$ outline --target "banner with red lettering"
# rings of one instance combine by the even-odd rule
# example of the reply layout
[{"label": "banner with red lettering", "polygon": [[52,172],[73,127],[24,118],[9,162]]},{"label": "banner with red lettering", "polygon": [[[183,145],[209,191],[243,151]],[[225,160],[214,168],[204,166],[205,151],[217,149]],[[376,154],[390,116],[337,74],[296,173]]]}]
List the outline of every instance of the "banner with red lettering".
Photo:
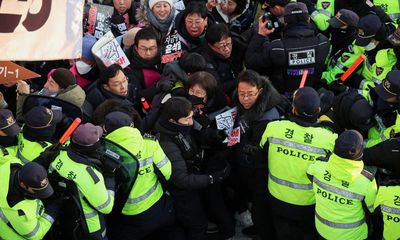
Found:
[{"label": "banner with red lettering", "polygon": [[124,68],[130,65],[130,62],[112,33],[110,31],[102,36],[95,44],[92,48],[92,52],[95,56],[96,58],[101,60],[102,64],[106,67],[107,67],[115,63],[119,65],[123,68]]},{"label": "banner with red lettering", "polygon": [[79,58],[82,53],[82,24],[84,0],[6,0],[0,2],[0,60],[43,60],[72,59]]}]

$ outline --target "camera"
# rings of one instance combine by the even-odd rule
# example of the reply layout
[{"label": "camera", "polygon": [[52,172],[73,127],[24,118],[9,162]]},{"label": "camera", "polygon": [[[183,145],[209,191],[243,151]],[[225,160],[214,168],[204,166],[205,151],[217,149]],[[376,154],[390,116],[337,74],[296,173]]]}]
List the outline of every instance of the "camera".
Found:
[{"label": "camera", "polygon": [[264,21],[262,22],[266,22],[266,28],[270,30],[274,28],[278,28],[282,26],[282,24],[278,21],[273,21],[272,18],[274,18],[273,14],[271,12],[267,11],[263,14],[262,20]]}]

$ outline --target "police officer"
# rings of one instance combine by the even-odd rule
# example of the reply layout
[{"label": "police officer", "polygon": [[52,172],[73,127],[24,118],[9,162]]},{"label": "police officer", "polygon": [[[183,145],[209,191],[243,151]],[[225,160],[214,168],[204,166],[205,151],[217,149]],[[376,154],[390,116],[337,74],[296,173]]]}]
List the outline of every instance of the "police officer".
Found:
[{"label": "police officer", "polygon": [[78,126],[71,136],[71,142],[65,151],[63,149],[51,164],[51,168],[58,172],[60,176],[74,182],[77,188],[82,209],[84,214],[85,220],[89,234],[89,239],[107,239],[104,215],[110,213],[113,207],[114,201],[114,195],[115,181],[113,171],[115,169],[108,169],[103,165],[99,159],[98,149],[101,147],[99,140],[103,133],[102,128],[86,122],[85,124]]},{"label": "police officer", "polygon": [[49,109],[43,106],[36,106],[28,111],[24,116],[24,123],[22,131],[18,136],[18,146],[17,157],[24,163],[31,161],[39,156],[41,152],[42,152],[51,145],[50,141],[54,134],[56,130],[56,126],[61,120],[62,116],[61,111]]},{"label": "police officer", "polygon": [[14,159],[16,155],[17,149],[17,136],[21,129],[17,123],[11,111],[7,109],[0,109],[0,151],[1,149],[0,156],[0,163],[8,161],[10,157]]},{"label": "police officer", "polygon": [[342,133],[336,140],[333,153],[328,159],[320,158],[308,168],[307,173],[312,181],[316,200],[315,219],[316,227],[319,234],[325,239],[361,240],[368,238],[368,229],[365,216],[366,214],[363,209],[364,202],[371,213],[377,190],[377,186],[373,174],[364,169],[364,164],[362,160],[363,152],[363,138],[361,134],[354,130],[349,130]]},{"label": "police officer", "polygon": [[374,231],[378,232],[377,236],[384,239],[400,239],[400,229],[398,225],[400,221],[400,181],[399,177],[387,176],[384,180],[379,183],[378,191],[374,205],[375,212],[380,213],[381,215],[379,221],[381,223],[376,225],[382,226],[383,224],[383,228],[374,228]]},{"label": "police officer", "polygon": [[0,191],[0,239],[7,239],[19,240],[28,239],[42,239],[48,231],[56,218],[62,203],[62,198],[55,198],[47,203],[45,209],[41,200],[48,198],[53,195],[53,189],[48,180],[46,169],[34,162],[30,162],[23,166],[19,164],[11,164],[9,160],[0,166],[0,181],[2,184]]},{"label": "police officer", "polygon": [[329,23],[330,29],[329,27],[329,32],[331,35],[331,40],[332,48],[331,52],[334,54],[339,50],[352,44],[355,39],[358,32],[357,26],[358,26],[359,19],[358,15],[354,12],[350,10],[346,9],[340,9],[334,16],[330,18]]},{"label": "police officer", "polygon": [[321,75],[324,68],[325,60],[329,52],[330,46],[328,39],[322,34],[315,35],[315,32],[309,23],[310,19],[307,8],[304,3],[290,3],[285,6],[284,17],[286,26],[283,38],[275,41],[269,42],[268,35],[274,31],[274,28],[268,29],[267,23],[260,16],[258,34],[254,34],[250,42],[246,55],[246,63],[247,67],[263,73],[267,71],[273,84],[279,92],[286,95],[291,98],[293,93],[299,86],[301,78],[305,69],[308,69],[308,77],[306,83],[307,86],[315,86]]},{"label": "police officer", "polygon": [[368,141],[365,147],[371,147],[378,143],[394,137],[400,132],[400,116],[397,111],[399,106],[400,82],[400,70],[392,70],[387,74],[386,78],[381,83],[371,90],[369,96],[367,96],[370,103],[373,107],[375,113],[374,117],[376,121],[376,125],[368,131]]},{"label": "police officer", "polygon": [[127,200],[123,205],[120,223],[116,225],[112,235],[116,239],[141,239],[165,226],[172,225],[174,217],[171,199],[165,194],[157,175],[155,168],[160,172],[165,180],[169,180],[172,171],[170,162],[155,137],[147,134],[143,138],[138,129],[134,128],[134,124],[132,118],[128,114],[118,111],[108,113],[105,117],[105,121],[104,128],[107,134],[106,138],[118,144],[126,149],[134,155],[139,162],[139,166],[138,175],[131,189]]},{"label": "police officer", "polygon": [[261,140],[260,146],[268,151],[268,164],[269,172],[268,189],[271,194],[270,201],[273,217],[274,224],[277,233],[278,239],[315,239],[314,216],[314,205],[315,201],[314,194],[312,190],[312,184],[306,175],[306,171],[309,165],[319,157],[324,156],[333,149],[334,142],[337,137],[337,135],[324,128],[316,126],[317,119],[320,108],[320,99],[317,92],[312,87],[304,87],[295,92],[293,101],[292,110],[289,120],[281,120],[268,123]]}]

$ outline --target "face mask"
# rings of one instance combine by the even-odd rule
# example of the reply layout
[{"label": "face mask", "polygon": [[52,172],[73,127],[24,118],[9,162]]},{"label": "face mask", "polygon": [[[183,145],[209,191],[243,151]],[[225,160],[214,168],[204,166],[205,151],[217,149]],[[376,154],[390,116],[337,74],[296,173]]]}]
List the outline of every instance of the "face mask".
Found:
[{"label": "face mask", "polygon": [[88,73],[92,68],[92,66],[82,61],[78,61],[74,64],[76,64],[76,68],[79,74],[83,75],[84,74]]},{"label": "face mask", "polygon": [[201,98],[194,95],[189,95],[188,100],[194,105],[204,105],[204,98]]},{"label": "face mask", "polygon": [[52,92],[48,89],[44,87],[44,88],[41,89],[38,94],[40,95],[47,96],[55,97],[57,94],[57,92]]},{"label": "face mask", "polygon": [[367,45],[365,46],[365,50],[368,51],[370,51],[376,48],[377,45],[373,42],[372,41]]}]

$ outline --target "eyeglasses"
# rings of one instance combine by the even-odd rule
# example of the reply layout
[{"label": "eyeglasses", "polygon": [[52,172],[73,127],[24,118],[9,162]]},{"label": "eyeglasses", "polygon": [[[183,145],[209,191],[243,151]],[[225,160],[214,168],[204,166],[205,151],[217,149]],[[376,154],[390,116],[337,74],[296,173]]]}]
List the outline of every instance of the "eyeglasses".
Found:
[{"label": "eyeglasses", "polygon": [[153,46],[149,48],[143,47],[139,47],[138,49],[142,52],[155,52],[153,51],[157,50],[157,46]]},{"label": "eyeglasses", "polygon": [[220,50],[222,50],[220,51],[227,49],[225,48],[230,48],[228,49],[232,48],[232,43],[233,42],[229,41],[225,43],[223,43],[223,42],[213,46],[215,47]]},{"label": "eyeglasses", "polygon": [[114,87],[116,88],[121,86],[127,82],[128,80],[128,79],[125,75],[122,80],[121,78],[121,80],[109,85],[110,87]]},{"label": "eyeglasses", "polygon": [[190,20],[186,19],[185,20],[185,24],[191,26],[198,26],[203,23],[205,19],[201,19],[195,20],[194,21],[189,19]]},{"label": "eyeglasses", "polygon": [[248,98],[252,98],[256,97],[259,93],[259,91],[255,92],[241,93],[238,94],[239,98],[242,98],[243,99],[247,97]]}]

